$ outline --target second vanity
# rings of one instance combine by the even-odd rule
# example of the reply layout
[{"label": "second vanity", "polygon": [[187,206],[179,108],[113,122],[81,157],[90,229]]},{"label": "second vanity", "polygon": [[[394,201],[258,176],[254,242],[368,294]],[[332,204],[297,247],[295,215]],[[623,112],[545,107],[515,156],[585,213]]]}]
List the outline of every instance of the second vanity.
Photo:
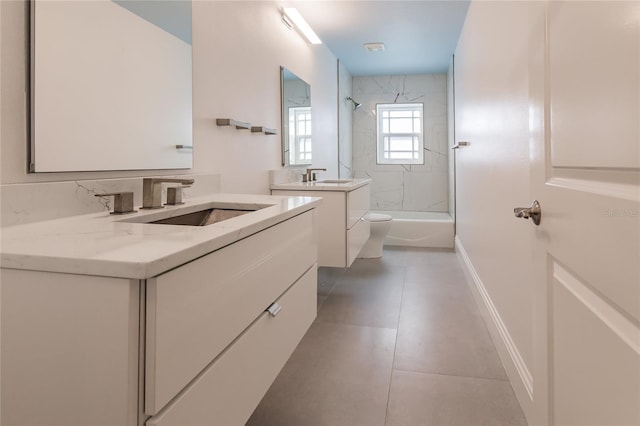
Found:
[{"label": "second vanity", "polygon": [[318,265],[329,267],[349,267],[358,255],[370,236],[369,224],[364,218],[369,211],[370,201],[370,185],[371,179],[328,179],[311,182],[295,182],[271,185],[272,195],[304,196],[315,196],[323,198],[323,203],[318,209],[319,234],[318,243]]},{"label": "second vanity", "polygon": [[[152,210],[124,216],[94,214],[3,228],[2,242],[2,410],[2,425],[225,425],[245,423],[316,316],[317,254],[317,198],[217,194],[188,202],[185,206]],[[185,226],[158,222],[200,210],[220,206],[254,211],[207,226]]]}]

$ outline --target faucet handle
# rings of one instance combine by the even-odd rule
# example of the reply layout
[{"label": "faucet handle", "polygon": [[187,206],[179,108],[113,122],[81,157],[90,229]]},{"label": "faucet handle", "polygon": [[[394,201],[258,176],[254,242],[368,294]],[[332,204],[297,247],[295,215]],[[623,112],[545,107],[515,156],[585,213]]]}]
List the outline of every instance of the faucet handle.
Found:
[{"label": "faucet handle", "polygon": [[114,215],[134,213],[137,211],[133,207],[133,192],[120,192],[118,193],[113,193],[95,194],[96,197],[103,197],[114,196],[114,211],[109,213]]},{"label": "faucet handle", "polygon": [[167,198],[166,205],[180,205],[185,203],[182,201],[183,193],[183,188],[187,188],[191,185],[187,185],[183,186],[176,186],[167,188]]},{"label": "faucet handle", "polygon": [[[183,188],[194,184],[194,179],[163,178],[143,178],[143,202],[142,209],[156,209],[163,208],[162,201],[162,183],[179,183]],[[181,193],[180,195],[180,201],[181,199]]]}]

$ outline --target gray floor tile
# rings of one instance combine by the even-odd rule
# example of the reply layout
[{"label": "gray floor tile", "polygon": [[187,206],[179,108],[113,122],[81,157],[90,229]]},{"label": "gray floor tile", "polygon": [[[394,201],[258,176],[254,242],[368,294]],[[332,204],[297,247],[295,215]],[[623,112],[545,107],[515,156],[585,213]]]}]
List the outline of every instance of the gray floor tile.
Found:
[{"label": "gray floor tile", "polygon": [[466,282],[454,279],[442,281],[435,280],[415,281],[407,281],[402,289],[405,295],[403,309],[409,312],[416,311],[434,311],[438,312],[442,311],[446,314],[464,314],[481,315],[477,306],[472,293]]},{"label": "gray floor tile", "polygon": [[333,295],[328,297],[322,304],[322,308],[318,313],[317,321],[323,323],[332,323],[370,327],[386,328],[396,330],[400,311],[400,296],[391,300],[374,299],[365,297],[355,298],[344,296],[337,296]]},{"label": "gray floor tile", "polygon": [[317,307],[318,311],[320,310],[323,303],[326,300],[327,296],[323,296],[319,295],[317,297]]},{"label": "gray floor tile", "polygon": [[400,266],[407,266],[407,253],[409,253],[406,247],[389,246],[385,246],[383,256],[379,261],[384,264]]},{"label": "gray floor tile", "polygon": [[447,283],[432,282],[428,283],[406,283],[399,323],[394,368],[402,370],[499,379],[506,380],[507,377],[485,324],[469,290],[464,283]]},{"label": "gray floor tile", "polygon": [[349,271],[340,278],[330,294],[324,302],[321,310],[318,315],[317,321],[374,327],[397,328],[401,305],[404,273],[404,268],[395,266],[391,267],[367,262],[360,262],[353,271]]},{"label": "gray floor tile", "polygon": [[323,283],[319,281],[317,283],[317,291],[319,296],[328,296],[331,292],[335,286],[335,282],[325,282]]},{"label": "gray floor tile", "polygon": [[247,424],[253,426],[284,426],[288,425],[303,426],[324,425],[343,426],[372,426],[384,424],[396,330],[349,326],[337,324],[314,323],[252,416]]},{"label": "gray floor tile", "polygon": [[344,274],[345,270],[346,269],[340,268],[318,267],[318,278],[317,282],[318,286],[318,295],[326,296],[330,293],[334,286],[338,278]]},{"label": "gray floor tile", "polygon": [[429,281],[452,282],[466,282],[464,272],[458,262],[449,262],[448,263],[416,266],[407,266],[406,269],[405,282],[424,282]]},{"label": "gray floor tile", "polygon": [[362,280],[383,282],[391,280],[403,280],[404,276],[405,268],[402,266],[384,263],[379,259],[356,259],[350,268],[347,269],[344,274],[337,279],[337,283],[346,282],[351,282],[355,280]]},{"label": "gray floor tile", "polygon": [[463,426],[483,425],[500,426],[518,426],[527,424],[509,382],[495,380],[394,371],[390,391],[386,425],[392,426],[400,425],[407,426],[429,425],[446,426],[458,425]]},{"label": "gray floor tile", "polygon": [[413,248],[405,252],[405,265],[408,266],[435,265],[447,265],[452,264],[459,265],[457,255],[453,249],[427,248]]}]

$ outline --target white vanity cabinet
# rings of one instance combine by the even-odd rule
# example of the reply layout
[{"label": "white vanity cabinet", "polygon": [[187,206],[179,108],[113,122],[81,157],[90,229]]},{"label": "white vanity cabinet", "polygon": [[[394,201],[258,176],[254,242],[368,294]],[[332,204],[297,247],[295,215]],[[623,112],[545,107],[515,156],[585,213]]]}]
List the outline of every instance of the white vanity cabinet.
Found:
[{"label": "white vanity cabinet", "polygon": [[323,202],[318,209],[319,234],[318,243],[318,265],[330,267],[349,267],[353,262],[370,236],[370,230],[369,223],[363,219],[368,212],[370,203],[370,185],[367,183],[352,189],[347,185],[333,185],[320,183],[309,185],[300,189],[278,189],[272,187],[272,195],[301,195],[319,197],[323,197]]},{"label": "white vanity cabinet", "polygon": [[138,414],[138,391],[140,280],[9,269],[2,268],[0,277],[2,288],[1,302],[2,350],[1,358],[2,388],[1,424],[9,426],[26,425],[63,425],[68,426],[107,425],[136,425]]},{"label": "white vanity cabinet", "polygon": [[[180,391],[184,393],[156,418],[152,419],[149,424],[244,424],[315,317],[316,311],[316,240],[312,213],[306,213],[147,281],[145,415],[157,415]],[[281,311],[274,316],[263,313],[274,302],[281,306]],[[194,401],[206,401],[207,410],[193,410]],[[248,372],[264,369],[258,376]],[[287,320],[296,323],[296,327],[288,327]],[[224,351],[228,354],[213,362]],[[197,376],[197,383],[187,386]]]},{"label": "white vanity cabinet", "polygon": [[[54,425],[77,426],[100,425],[136,426],[173,425],[240,425],[246,422],[315,318],[317,306],[317,212],[311,207],[279,221],[275,220],[244,238],[238,237],[220,248],[146,279],[131,279],[19,269],[1,268],[2,384],[1,425]],[[171,238],[193,238],[182,228],[174,228]]]},{"label": "white vanity cabinet", "polygon": [[147,421],[147,426],[244,425],[311,324],[316,315],[317,268],[313,267],[276,301],[282,310],[274,316],[267,312],[262,312],[251,326],[240,335],[234,343],[225,349],[182,393],[157,415]]}]

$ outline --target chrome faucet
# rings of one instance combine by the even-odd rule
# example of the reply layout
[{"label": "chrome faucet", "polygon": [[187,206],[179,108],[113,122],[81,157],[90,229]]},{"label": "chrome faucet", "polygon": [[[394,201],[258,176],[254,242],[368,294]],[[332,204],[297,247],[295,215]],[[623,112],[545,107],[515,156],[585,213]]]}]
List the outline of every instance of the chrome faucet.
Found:
[{"label": "chrome faucet", "polygon": [[187,187],[194,183],[194,179],[183,179],[161,178],[143,178],[143,202],[142,209],[154,209],[163,208],[162,203],[162,183],[180,183],[183,187]]},{"label": "chrome faucet", "polygon": [[307,168],[306,171],[306,181],[310,182],[312,181],[316,181],[316,173],[311,173],[314,171],[326,171],[326,168]]}]

